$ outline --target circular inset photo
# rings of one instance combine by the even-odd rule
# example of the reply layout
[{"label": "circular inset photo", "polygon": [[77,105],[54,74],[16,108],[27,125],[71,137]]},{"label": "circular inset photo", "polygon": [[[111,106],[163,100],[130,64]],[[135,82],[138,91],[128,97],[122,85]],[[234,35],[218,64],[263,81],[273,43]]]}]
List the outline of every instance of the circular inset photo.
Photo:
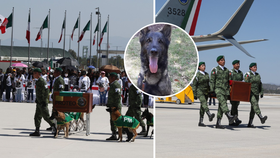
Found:
[{"label": "circular inset photo", "polygon": [[187,32],[173,24],[167,23],[155,23],[143,27],[132,36],[126,47],[124,58],[125,68],[128,77],[132,83],[146,94],[156,96],[165,97],[174,95],[185,89],[192,81],[196,74],[198,67],[198,52],[194,42]]}]

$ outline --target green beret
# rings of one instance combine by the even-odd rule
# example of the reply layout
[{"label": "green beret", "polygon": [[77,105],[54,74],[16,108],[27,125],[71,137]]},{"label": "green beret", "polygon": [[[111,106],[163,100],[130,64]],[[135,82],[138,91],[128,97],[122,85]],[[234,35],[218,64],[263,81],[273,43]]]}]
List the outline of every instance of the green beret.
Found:
[{"label": "green beret", "polygon": [[63,72],[61,71],[64,71],[60,68],[56,68],[55,71]]},{"label": "green beret", "polygon": [[205,66],[205,62],[199,62],[199,68],[203,63]]},{"label": "green beret", "polygon": [[238,60],[234,60],[232,63],[232,65],[236,65],[234,64],[239,63],[241,62]]},{"label": "green beret", "polygon": [[249,66],[250,68],[257,65],[257,64],[253,62],[253,64],[252,62]]},{"label": "green beret", "polygon": [[36,67],[33,71],[33,72],[37,72],[42,73],[41,69],[37,68]]},{"label": "green beret", "polygon": [[112,72],[111,71],[110,76],[112,75],[113,76],[117,76],[117,73],[116,72]]},{"label": "green beret", "polygon": [[217,62],[221,60],[221,59],[225,57],[223,55],[219,55],[221,56],[218,56],[216,60]]}]

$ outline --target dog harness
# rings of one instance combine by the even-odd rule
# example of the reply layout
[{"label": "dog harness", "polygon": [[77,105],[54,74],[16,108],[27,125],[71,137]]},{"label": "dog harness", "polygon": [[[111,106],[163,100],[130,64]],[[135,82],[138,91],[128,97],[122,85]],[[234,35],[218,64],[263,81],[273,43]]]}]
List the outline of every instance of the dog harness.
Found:
[{"label": "dog harness", "polygon": [[134,129],[140,124],[138,120],[132,117],[128,116],[120,116],[115,122],[114,120],[114,125],[115,123],[116,127],[122,127],[127,128]]},{"label": "dog harness", "polygon": [[64,124],[69,122],[73,120],[73,119],[68,113],[64,113],[65,115],[65,120],[57,122],[57,125],[64,125]]}]

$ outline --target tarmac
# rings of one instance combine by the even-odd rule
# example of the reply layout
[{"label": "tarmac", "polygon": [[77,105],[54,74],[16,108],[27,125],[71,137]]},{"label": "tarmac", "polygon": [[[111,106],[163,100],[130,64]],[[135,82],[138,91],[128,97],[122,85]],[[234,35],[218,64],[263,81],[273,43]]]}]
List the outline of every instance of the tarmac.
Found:
[{"label": "tarmac", "polygon": [[[227,129],[215,129],[216,119],[216,115],[212,122],[209,122],[207,115],[204,116],[204,123],[207,127],[198,127],[200,103],[199,100],[195,100],[195,103],[190,105],[186,104],[164,103],[160,103],[156,102],[156,118],[155,122],[156,126],[156,158],[185,158],[189,157],[193,158],[200,157],[239,157],[253,158],[260,157],[264,158],[269,157],[280,157],[280,114],[280,96],[265,96],[261,98],[259,103],[262,114],[268,116],[266,123],[262,125],[256,114],[253,123],[257,128],[248,128],[247,125],[249,120],[250,104],[249,102],[241,102],[239,106],[239,117],[242,122],[242,124],[236,127],[228,126],[228,119],[224,114],[222,121],[222,125],[226,125]],[[211,113],[217,114],[218,102],[216,98],[216,106],[209,106]],[[231,106],[228,100],[229,109]]]},{"label": "tarmac", "polygon": [[[73,133],[68,138],[64,138],[64,132],[60,132],[58,138],[54,138],[50,131],[45,130],[50,126],[42,119],[40,131],[42,136],[38,137],[30,137],[29,134],[33,132],[35,128],[34,121],[35,107],[36,107],[35,103],[24,103],[0,102],[0,109],[1,113],[0,118],[0,157],[11,158],[22,158],[26,157],[31,158],[59,158],[63,157],[72,158],[84,157],[82,158],[95,157],[109,158],[113,157],[117,158],[122,157],[132,157],[136,158],[140,157],[151,158],[154,156],[154,139],[149,137],[137,136],[134,142],[128,142],[106,141],[105,139],[111,136],[109,117],[109,113],[105,111],[106,107],[104,106],[96,106],[90,116],[90,135],[86,137],[86,132],[84,131]],[[122,108],[122,113],[125,114],[127,110],[127,106]],[[123,136],[123,141],[126,141],[126,133]],[[52,108],[52,104],[48,104],[49,110]],[[141,126],[137,131],[139,133],[141,130]],[[153,109],[149,109],[152,113],[153,113]],[[149,133],[151,133],[151,129]]]}]

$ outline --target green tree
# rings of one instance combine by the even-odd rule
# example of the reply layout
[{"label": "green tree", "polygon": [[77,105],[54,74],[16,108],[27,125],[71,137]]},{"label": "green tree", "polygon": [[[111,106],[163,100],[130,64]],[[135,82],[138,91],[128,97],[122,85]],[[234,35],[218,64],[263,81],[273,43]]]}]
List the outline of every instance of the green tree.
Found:
[{"label": "green tree", "polygon": [[68,51],[72,56],[74,59],[78,59],[77,56],[77,54],[74,50],[70,49]]}]

